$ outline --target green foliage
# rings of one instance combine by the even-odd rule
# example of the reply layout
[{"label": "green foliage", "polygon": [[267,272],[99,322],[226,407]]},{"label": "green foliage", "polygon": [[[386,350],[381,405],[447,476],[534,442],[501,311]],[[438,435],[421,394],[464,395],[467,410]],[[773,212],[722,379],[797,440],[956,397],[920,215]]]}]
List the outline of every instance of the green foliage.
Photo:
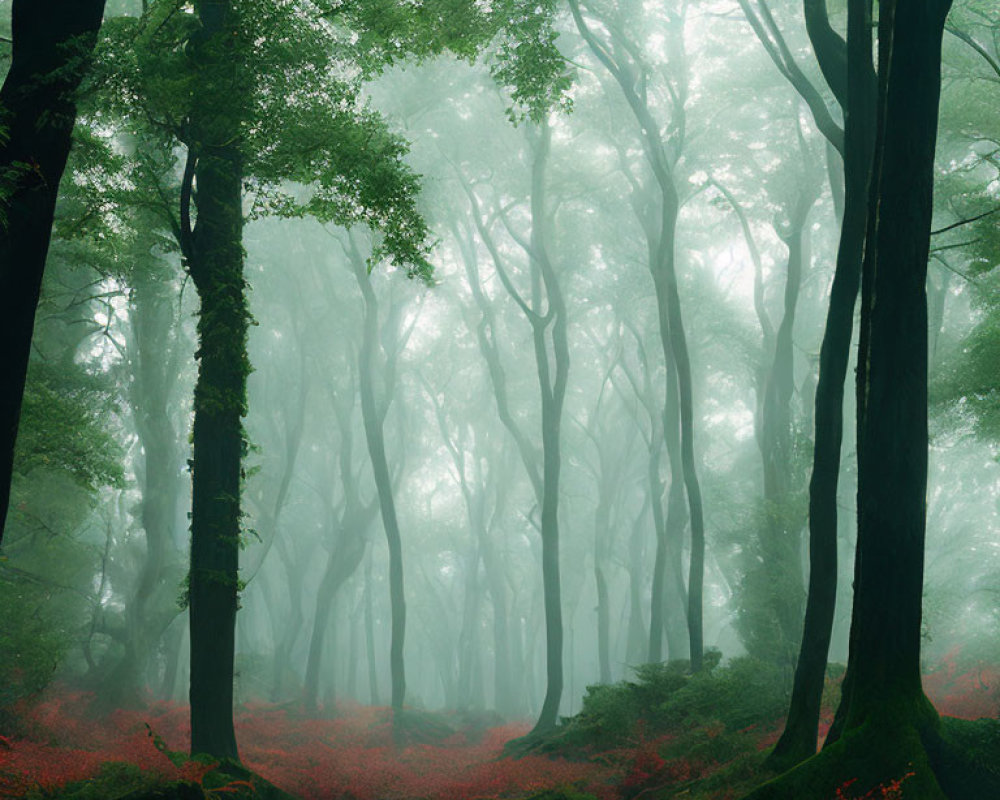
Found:
[{"label": "green foliage", "polygon": [[[47,575],[43,577],[21,567],[12,567],[6,558],[0,561],[0,604],[8,611],[4,625],[0,629],[0,712],[0,727],[8,731],[13,729],[14,705],[19,701],[37,694],[49,684],[55,671],[72,642],[73,629],[80,622],[78,603],[61,592],[54,592]],[[50,544],[46,549],[57,552],[59,548]]]},{"label": "green foliage", "polygon": [[24,396],[15,465],[17,474],[25,475],[37,468],[60,471],[70,476],[84,489],[92,492],[103,486],[121,486],[124,480],[121,447],[108,426],[108,418],[116,410],[105,378],[92,376],[73,364],[63,365],[58,368],[36,360],[31,366]]},{"label": "green foliage", "polygon": [[739,512],[737,525],[720,536],[735,552],[734,560],[739,576],[736,586],[736,612],[735,627],[741,642],[752,657],[772,664],[790,680],[797,659],[805,601],[805,596],[801,568],[802,533],[806,524],[806,496],[804,492],[795,492],[782,503],[754,502],[749,509]]},{"label": "green foliage", "polygon": [[666,733],[680,734],[676,756],[694,751],[709,760],[719,760],[745,752],[748,739],[735,735],[751,726],[776,720],[785,712],[788,698],[782,676],[770,665],[748,657],[738,657],[719,667],[721,653],[711,649],[705,655],[705,668],[697,674],[690,674],[687,660],[648,664],[635,668],[636,680],[588,687],[580,713],[565,720],[558,730],[539,748],[544,751],[569,752],[613,748],[633,739],[639,728],[650,738]]},{"label": "green foliage", "polygon": [[788,696],[783,675],[771,665],[751,657],[739,657],[731,660],[723,667],[712,670],[705,670],[692,676],[683,688],[666,699],[660,707],[659,712],[665,720],[697,725],[713,720],[720,721],[727,730],[739,730],[755,724],[776,720],[786,711]]},{"label": "green foliage", "polygon": [[61,800],[105,800],[112,798],[131,797],[135,793],[151,791],[159,782],[156,776],[142,770],[139,766],[126,762],[114,761],[101,763],[99,774],[86,780],[72,782],[59,789],[57,795],[47,790],[32,790],[26,796],[27,800],[46,800],[55,797]]},{"label": "green foliage", "polygon": [[977,322],[961,344],[958,352],[948,359],[930,386],[931,401],[939,411],[949,411],[959,423],[969,422],[974,432],[987,441],[1000,442],[1000,374],[997,369],[1000,359],[1000,228],[994,216],[975,222],[968,269],[972,305],[978,316]]},{"label": "green foliage", "polygon": [[538,122],[550,109],[568,110],[571,106],[568,91],[572,81],[566,62],[556,46],[557,34],[554,26],[557,4],[551,0],[497,0],[487,3],[464,0],[426,0],[420,3],[391,0],[322,0],[329,19],[343,28],[355,54],[354,61],[370,76],[408,57],[427,58],[448,51],[470,62],[492,44],[491,69],[496,80],[509,91],[512,103],[508,113],[513,122],[528,119]]},{"label": "green foliage", "polygon": [[560,787],[562,788],[547,789],[524,798],[524,800],[596,800],[593,795],[579,791],[571,787]]},{"label": "green foliage", "polygon": [[[538,119],[550,106],[564,104],[569,81],[555,43],[551,6],[513,0],[484,4],[463,0],[438,0],[417,4],[387,0],[376,2],[323,2],[306,5],[288,0],[246,0],[232,5],[237,29],[219,68],[231,72],[240,89],[229,92],[236,109],[213,109],[209,116],[193,106],[199,49],[202,45],[197,17],[175,0],[154,0],[141,18],[121,17],[107,21],[98,52],[100,94],[95,95],[94,117],[118,120],[141,141],[183,144],[194,157],[213,143],[195,140],[193,118],[238,117],[246,195],[252,200],[250,216],[309,217],[347,227],[362,223],[380,235],[370,263],[383,258],[426,280],[430,280],[429,231],[416,203],[421,181],[405,162],[408,146],[362,96],[363,81],[406,57],[424,58],[448,51],[468,60],[497,40],[496,75],[509,84],[520,114]],[[166,209],[165,219],[178,240],[182,234],[176,189],[166,190],[157,182],[160,205]]]}]

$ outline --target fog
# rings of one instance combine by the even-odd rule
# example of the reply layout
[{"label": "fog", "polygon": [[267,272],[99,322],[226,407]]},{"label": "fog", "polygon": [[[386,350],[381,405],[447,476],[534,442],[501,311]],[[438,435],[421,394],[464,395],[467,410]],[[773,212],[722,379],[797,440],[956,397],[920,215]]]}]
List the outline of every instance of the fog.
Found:
[{"label": "fog", "polygon": [[[338,4],[272,3],[245,13],[318,19],[300,30],[287,20],[252,45],[269,59],[252,89],[229,88],[257,110],[241,118],[242,166],[242,251],[246,370],[237,321],[212,331],[228,307],[211,305],[198,249],[208,238],[209,145],[172,120],[180,96],[201,90],[173,74],[183,44],[154,56],[163,30],[180,41],[203,4],[109,2],[92,78],[82,89],[73,150],[63,179],[34,331],[0,563],[0,717],[3,737],[26,737],[25,708],[56,693],[81,690],[100,711],[198,703],[189,618],[209,606],[189,561],[201,496],[233,506],[237,529],[206,523],[221,542],[239,539],[231,709],[282,709],[308,720],[351,716],[360,705],[436,713],[490,727],[514,721],[533,736],[564,729],[592,687],[636,680],[636,667],[670,661],[687,674],[746,662],[767,673],[785,703],[796,680],[810,580],[810,483],[837,559],[823,568],[835,596],[826,664],[849,663],[858,530],[857,330],[864,303],[856,305],[842,400],[816,403],[843,218],[858,197],[844,173],[844,113],[814,54],[799,4],[780,2],[571,2],[525,11],[517,31],[465,46],[417,43]],[[954,4],[945,35],[926,296],[929,432],[919,665],[928,694],[943,714],[949,695],[976,696],[981,716],[996,717],[1000,666],[1000,485],[997,123],[997,9],[971,0]],[[238,447],[238,490],[193,490],[191,477],[222,463]],[[216,362],[247,381],[224,390],[202,384],[214,335],[238,346]],[[233,405],[241,440],[199,439],[198,416]],[[822,496],[813,445],[840,425],[843,438]],[[300,87],[327,75],[357,89],[321,100]],[[562,59],[553,73],[544,59],[516,61],[518,35]],[[826,4],[838,37],[848,25],[845,3]],[[230,624],[224,615],[204,623],[221,648]],[[316,123],[312,102],[355,117]],[[220,561],[204,562],[208,583],[226,584]],[[333,47],[328,65],[307,61],[318,47]],[[211,732],[205,752],[234,756]],[[889,399],[866,413],[898,419]]]}]

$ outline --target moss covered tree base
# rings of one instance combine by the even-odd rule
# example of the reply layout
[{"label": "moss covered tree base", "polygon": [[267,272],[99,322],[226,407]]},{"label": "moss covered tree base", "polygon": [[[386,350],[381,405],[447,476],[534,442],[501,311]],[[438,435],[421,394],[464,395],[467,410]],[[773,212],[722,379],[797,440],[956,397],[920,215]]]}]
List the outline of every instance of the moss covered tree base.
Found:
[{"label": "moss covered tree base", "polygon": [[980,800],[987,797],[1000,797],[1000,720],[967,721],[948,718],[921,728],[915,725],[892,726],[868,723],[845,733],[841,739],[816,755],[751,792],[744,800],[785,800],[886,797],[899,797],[908,800]]}]

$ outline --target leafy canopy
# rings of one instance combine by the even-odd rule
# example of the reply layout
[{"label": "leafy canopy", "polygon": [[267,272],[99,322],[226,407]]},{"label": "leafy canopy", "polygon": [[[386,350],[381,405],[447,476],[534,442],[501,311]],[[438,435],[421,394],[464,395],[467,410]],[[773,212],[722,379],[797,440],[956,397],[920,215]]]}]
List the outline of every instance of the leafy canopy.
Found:
[{"label": "leafy canopy", "polygon": [[[555,45],[550,2],[439,0],[416,4],[386,0],[346,2],[297,0],[233,0],[234,35],[224,68],[233,75],[235,109],[217,109],[220,116],[233,111],[240,120],[240,143],[249,216],[309,217],[347,227],[362,223],[381,235],[373,260],[385,258],[415,274],[429,279],[429,230],[418,208],[419,177],[406,165],[407,144],[363,96],[363,82],[405,58],[426,58],[448,51],[470,60],[495,41],[494,74],[509,86],[515,108],[511,116],[539,118],[550,106],[562,104],[570,81]],[[219,143],[194,141],[195,61],[200,25],[192,4],[175,0],[153,0],[140,17],[119,17],[106,22],[99,54],[102,97],[92,114],[99,124],[108,116],[116,128],[123,123],[148,146],[183,144],[189,151]]]}]

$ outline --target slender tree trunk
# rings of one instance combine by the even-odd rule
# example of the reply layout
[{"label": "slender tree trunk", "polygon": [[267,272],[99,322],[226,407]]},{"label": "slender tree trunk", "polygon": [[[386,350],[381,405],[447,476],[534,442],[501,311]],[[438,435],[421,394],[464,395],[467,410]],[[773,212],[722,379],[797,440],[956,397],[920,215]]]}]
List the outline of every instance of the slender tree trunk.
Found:
[{"label": "slender tree trunk", "polygon": [[845,114],[845,200],[838,254],[821,351],[815,402],[815,430],[813,468],[809,488],[809,579],[803,631],[786,728],[768,759],[773,766],[789,766],[815,753],[821,701],[836,603],[837,585],[837,499],[843,431],[844,384],[846,379],[868,210],[868,188],[875,133],[875,77],[872,69],[871,16],[867,0],[851,0],[848,8],[847,77],[848,90]]},{"label": "slender tree trunk", "polygon": [[377,668],[375,652],[372,563],[373,556],[370,547],[365,564],[364,613],[365,641],[370,704],[378,707],[381,703],[378,682]]},{"label": "slender tree trunk", "polygon": [[531,248],[533,267],[545,288],[551,322],[551,366],[543,319],[537,316],[532,319],[534,349],[542,402],[542,454],[543,458],[541,512],[542,570],[546,644],[546,694],[533,732],[542,732],[555,727],[563,689],[563,628],[559,558],[559,531],[558,512],[561,459],[560,445],[562,413],[569,368],[566,309],[561,287],[547,253],[547,213],[545,197],[545,176],[551,141],[551,131],[548,125],[542,125],[536,142],[532,173],[531,214],[532,223]]},{"label": "slender tree trunk", "polygon": [[644,582],[643,577],[647,571],[644,556],[644,542],[647,535],[645,521],[646,511],[644,507],[633,524],[628,544],[629,563],[628,574],[628,615],[626,647],[626,660],[629,665],[641,663],[644,658],[648,658],[648,642],[643,617],[642,591]]},{"label": "slender tree trunk", "polygon": [[476,677],[481,671],[478,631],[481,609],[482,592],[478,588],[480,554],[479,537],[475,537],[470,545],[466,560],[463,588],[463,608],[458,650],[458,707],[462,709],[481,707],[481,697],[477,696],[476,687]]},{"label": "slender tree trunk", "polygon": [[[804,266],[807,259],[805,229],[817,194],[811,184],[813,176],[806,173],[797,199],[790,210],[788,228],[778,232],[788,249],[782,317],[774,336],[765,335],[765,347],[771,344],[770,364],[766,367],[761,403],[758,443],[762,459],[764,519],[759,531],[760,564],[748,570],[744,579],[757,593],[766,595],[765,613],[771,624],[766,626],[755,624],[744,627],[743,633],[750,653],[774,662],[791,683],[802,630],[805,596],[801,563],[801,520],[799,515],[797,487],[793,485],[793,426],[791,402],[795,391],[793,337],[795,319]],[[800,136],[803,162],[810,157]],[[769,631],[764,638],[755,632],[755,627]],[[771,322],[761,320],[765,331],[771,331]],[[761,301],[758,313],[766,314]]]},{"label": "slender tree trunk", "polygon": [[0,92],[0,128],[6,129],[0,147],[0,183],[8,187],[0,197],[0,342],[0,372],[5,386],[0,395],[0,542],[6,520],[13,469],[14,453],[35,317],[50,240],[59,184],[67,162],[76,115],[75,93],[85,74],[103,17],[105,0],[13,0],[11,64]]},{"label": "slender tree trunk", "polygon": [[[667,49],[676,69],[674,76],[678,86],[672,91],[671,116],[667,140],[661,137],[661,126],[654,117],[645,97],[639,95],[634,78],[637,69],[646,69],[644,64],[627,64],[618,57],[624,53],[634,54],[637,48],[621,39],[621,30],[611,26],[612,48],[607,48],[599,42],[583,18],[577,0],[571,0],[570,9],[577,27],[595,56],[616,80],[639,126],[644,153],[654,176],[659,194],[659,220],[655,223],[644,222],[650,247],[649,269],[652,276],[657,302],[661,344],[668,373],[672,362],[676,370],[680,439],[680,465],[687,497],[691,532],[691,554],[687,593],[687,614],[691,667],[693,671],[701,670],[703,654],[704,513],[694,448],[694,412],[692,375],[676,272],[676,231],[680,202],[673,170],[680,156],[686,124],[684,102],[687,92],[687,68],[684,41],[685,11],[670,16]],[[667,396],[669,403],[670,389],[668,377]]]},{"label": "slender tree trunk", "polygon": [[135,425],[142,453],[137,479],[142,488],[140,519],[144,534],[146,550],[132,599],[125,609],[125,655],[102,687],[103,702],[110,708],[140,704],[145,686],[146,668],[155,645],[178,614],[175,592],[164,597],[161,585],[176,565],[178,554],[174,550],[174,529],[182,488],[178,475],[180,464],[177,434],[171,421],[170,402],[177,365],[174,303],[170,301],[175,289],[168,277],[154,275],[159,265],[147,263],[136,265],[130,307],[131,335],[126,346],[131,378],[129,390]]},{"label": "slender tree trunk", "polygon": [[355,276],[362,293],[365,307],[363,339],[359,357],[359,384],[362,414],[368,450],[379,500],[379,505],[389,552],[389,571],[391,622],[390,656],[391,692],[391,707],[397,711],[403,708],[406,684],[405,679],[404,648],[406,614],[403,575],[402,546],[384,440],[384,416],[379,413],[373,381],[377,358],[376,351],[378,344],[378,304],[364,261],[356,250],[352,248],[351,259]]},{"label": "slender tree trunk", "polygon": [[939,739],[937,714],[922,692],[919,664],[927,476],[927,328],[926,275],[933,201],[934,156],[938,117],[941,41],[949,0],[891,1],[881,3],[879,29],[879,120],[872,181],[873,186],[864,265],[858,380],[859,475],[857,552],[849,663],[839,714],[841,733],[816,757],[752,794],[755,799],[801,797],[804,789],[826,796],[846,777],[859,777],[857,791],[864,792],[881,782],[904,778],[906,797],[936,800],[946,797],[933,770],[928,750]]},{"label": "slender tree trunk", "polygon": [[510,714],[513,703],[510,643],[510,629],[506,587],[494,546],[489,540],[489,535],[484,533],[481,545],[483,562],[493,610],[494,689],[494,707],[500,714]]},{"label": "slender tree trunk", "polygon": [[318,694],[320,669],[324,643],[329,624],[331,611],[336,595],[340,588],[354,573],[364,557],[366,542],[365,536],[360,532],[348,532],[345,528],[336,539],[327,561],[326,567],[317,592],[315,610],[309,646],[304,684],[304,705],[308,713],[316,713],[318,709]]},{"label": "slender tree trunk", "polygon": [[682,317],[681,306],[674,261],[674,246],[678,207],[676,193],[670,178],[660,182],[663,199],[660,259],[651,265],[659,312],[661,343],[666,360],[672,359],[676,367],[680,423],[680,454],[681,470],[687,495],[691,526],[691,557],[688,580],[688,599],[687,614],[691,667],[694,672],[701,670],[704,647],[703,638],[703,590],[705,546],[702,496],[696,468],[693,437],[694,432],[693,391],[690,361]]},{"label": "slender tree trunk", "polygon": [[241,421],[246,411],[246,379],[250,369],[246,349],[249,316],[243,275],[242,212],[243,158],[240,149],[239,88],[242,82],[235,14],[227,0],[205,0],[196,4],[203,38],[193,49],[197,72],[195,108],[191,122],[196,151],[197,222],[190,239],[189,269],[201,301],[198,324],[199,370],[195,389],[192,468],[193,492],[189,594],[190,601],[192,753],[205,753],[218,758],[239,760],[233,725],[233,679],[241,508],[241,464],[245,446]]}]

